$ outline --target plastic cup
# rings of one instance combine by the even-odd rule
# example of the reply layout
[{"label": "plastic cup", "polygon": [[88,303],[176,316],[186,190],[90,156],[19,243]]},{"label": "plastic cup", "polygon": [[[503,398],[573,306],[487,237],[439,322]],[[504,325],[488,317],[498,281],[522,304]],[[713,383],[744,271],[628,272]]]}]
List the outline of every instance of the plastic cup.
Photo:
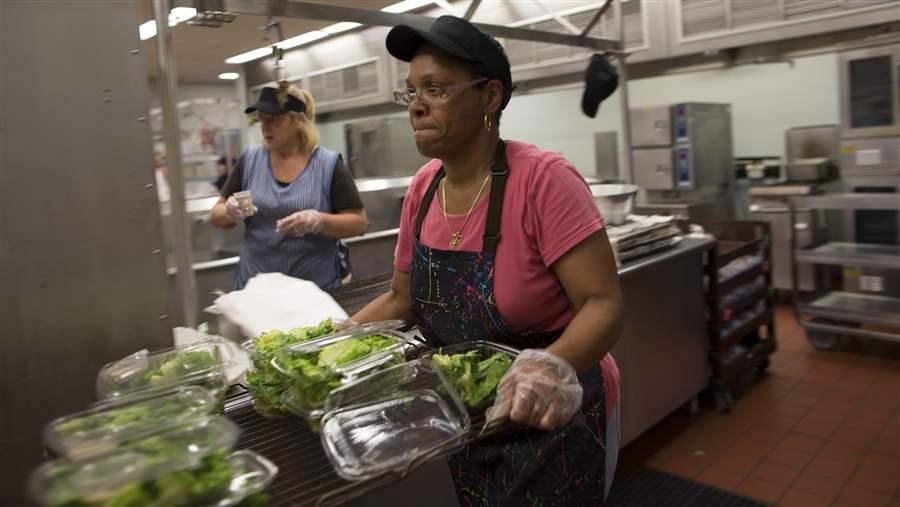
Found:
[{"label": "plastic cup", "polygon": [[241,210],[244,216],[252,216],[255,212],[252,202],[251,193],[250,191],[242,191],[234,193],[235,198],[238,202]]}]

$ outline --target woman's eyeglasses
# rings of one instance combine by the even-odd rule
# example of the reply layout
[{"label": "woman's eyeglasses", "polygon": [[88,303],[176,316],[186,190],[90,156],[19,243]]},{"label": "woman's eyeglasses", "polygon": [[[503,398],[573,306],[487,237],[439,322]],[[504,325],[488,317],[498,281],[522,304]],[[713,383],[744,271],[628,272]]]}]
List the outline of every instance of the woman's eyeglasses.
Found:
[{"label": "woman's eyeglasses", "polygon": [[472,86],[479,84],[488,80],[485,76],[474,80],[445,86],[444,85],[432,84],[420,89],[411,88],[400,89],[393,91],[394,102],[400,105],[409,106],[413,101],[418,100],[427,105],[441,105],[445,104],[454,96],[460,92]]}]

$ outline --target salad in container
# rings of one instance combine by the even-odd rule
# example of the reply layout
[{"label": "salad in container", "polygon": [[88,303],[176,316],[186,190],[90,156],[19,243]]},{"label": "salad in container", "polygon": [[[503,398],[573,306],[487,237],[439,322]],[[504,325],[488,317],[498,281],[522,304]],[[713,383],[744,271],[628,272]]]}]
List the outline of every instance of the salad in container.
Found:
[{"label": "salad in container", "polygon": [[188,345],[151,352],[143,350],[117,361],[105,365],[98,374],[97,386],[98,396],[101,400],[137,399],[180,386],[199,385],[210,391],[219,401],[223,402],[229,383],[226,376],[226,369],[234,363],[234,354],[230,344],[223,339],[213,339]]},{"label": "salad in container", "polygon": [[334,334],[336,330],[331,319],[327,319],[316,326],[302,327],[296,328],[287,333],[277,330],[269,331],[243,343],[242,347],[246,350],[250,359],[251,366],[246,375],[247,388],[253,398],[255,411],[266,417],[277,417],[291,414],[282,403],[282,397],[288,385],[286,379],[272,366],[271,362],[275,355],[286,346],[304,342]]},{"label": "salad in container", "polygon": [[271,362],[273,368],[280,373],[287,383],[282,399],[283,404],[293,413],[309,420],[314,423],[325,414],[325,403],[329,394],[343,386],[378,371],[405,362],[407,356],[417,347],[417,343],[403,334],[393,330],[373,330],[368,328],[351,330],[307,342],[289,346],[276,353]]},{"label": "salad in container", "polygon": [[30,493],[38,504],[48,507],[163,507],[213,507],[265,505],[265,499],[260,494],[272,481],[278,469],[261,455],[248,451],[231,452],[238,437],[238,428],[223,417],[207,417],[173,428],[168,428],[134,441],[113,451],[84,460],[60,459],[46,463],[33,472],[29,480]]},{"label": "salad in container", "polygon": [[164,427],[176,426],[216,413],[218,403],[215,397],[205,388],[198,386],[182,386],[174,389],[119,403],[102,404],[87,410],[55,419],[44,428],[44,441],[48,448],[57,455],[72,459],[84,459],[102,454],[149,434],[157,432]]}]

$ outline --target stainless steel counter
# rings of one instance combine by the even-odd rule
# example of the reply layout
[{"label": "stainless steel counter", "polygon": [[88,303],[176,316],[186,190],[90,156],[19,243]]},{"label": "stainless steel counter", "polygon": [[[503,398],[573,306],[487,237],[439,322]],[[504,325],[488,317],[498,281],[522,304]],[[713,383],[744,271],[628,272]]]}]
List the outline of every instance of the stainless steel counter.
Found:
[{"label": "stainless steel counter", "polygon": [[623,446],[632,441],[668,415],[697,396],[708,385],[710,372],[707,356],[707,341],[703,277],[703,255],[715,242],[710,239],[685,238],[677,247],[626,264],[619,270],[625,309],[625,327],[623,335],[612,351],[621,372],[621,442]]}]

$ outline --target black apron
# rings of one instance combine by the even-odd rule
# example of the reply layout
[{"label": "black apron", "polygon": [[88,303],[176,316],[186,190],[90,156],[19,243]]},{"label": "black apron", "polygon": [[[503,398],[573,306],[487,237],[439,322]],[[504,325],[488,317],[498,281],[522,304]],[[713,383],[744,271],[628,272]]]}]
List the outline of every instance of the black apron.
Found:
[{"label": "black apron", "polygon": [[[578,375],[584,390],[582,406],[569,423],[550,432],[518,425],[501,434],[472,444],[448,459],[460,502],[463,507],[504,505],[517,506],[538,506],[601,505],[604,499],[606,424],[603,378],[598,365]],[[560,336],[561,331],[523,334],[512,333],[501,317],[494,298],[493,279],[503,200],[508,172],[505,144],[501,139],[498,144],[493,164],[489,205],[481,253],[433,249],[419,243],[423,221],[445,172],[441,167],[426,191],[415,222],[415,238],[411,274],[411,307],[416,323],[429,343],[438,346],[476,340],[489,340],[519,348],[545,348]]]}]

